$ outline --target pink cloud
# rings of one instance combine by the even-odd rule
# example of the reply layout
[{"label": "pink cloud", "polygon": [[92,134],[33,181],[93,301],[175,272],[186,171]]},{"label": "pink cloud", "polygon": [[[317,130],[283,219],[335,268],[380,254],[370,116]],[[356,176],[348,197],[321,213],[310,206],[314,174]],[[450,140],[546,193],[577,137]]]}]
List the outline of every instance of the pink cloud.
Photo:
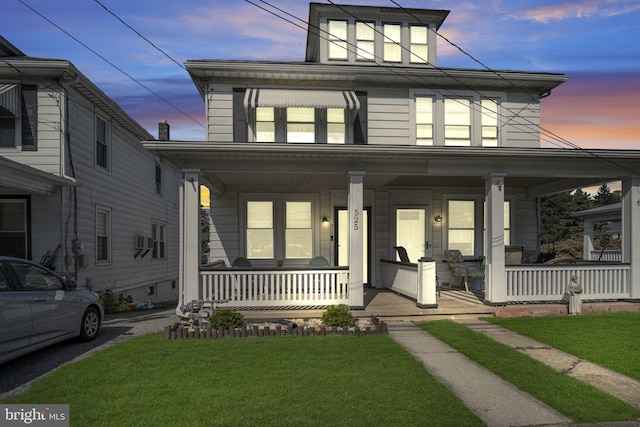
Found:
[{"label": "pink cloud", "polygon": [[542,23],[548,23],[552,21],[560,21],[575,18],[606,17],[620,15],[635,12],[640,10],[640,5],[634,0],[589,0],[587,1],[558,3],[537,7],[523,11],[517,15],[511,15],[517,19],[529,20]]}]

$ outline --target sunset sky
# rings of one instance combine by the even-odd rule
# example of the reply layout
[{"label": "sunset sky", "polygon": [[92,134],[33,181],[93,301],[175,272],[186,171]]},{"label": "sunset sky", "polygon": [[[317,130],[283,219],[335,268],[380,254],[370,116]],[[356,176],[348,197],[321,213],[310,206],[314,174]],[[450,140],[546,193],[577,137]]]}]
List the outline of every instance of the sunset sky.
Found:
[{"label": "sunset sky", "polygon": [[[182,64],[188,59],[304,61],[306,31],[274,15],[280,15],[304,28],[308,15],[308,2],[296,0],[204,0],[200,1],[116,0],[4,0],[2,10],[3,20],[1,35],[29,56],[69,60],[136,120],[157,137],[157,123],[164,118],[170,123],[172,140],[201,140],[205,138],[203,102]],[[346,0],[338,3],[396,7],[446,9],[451,11],[440,30],[441,35],[491,69],[564,73],[570,78],[541,103],[543,128],[583,148],[640,148],[640,0],[584,0],[580,1],[542,0],[440,0],[420,1]],[[438,65],[442,67],[484,68],[442,38],[438,38]]]}]

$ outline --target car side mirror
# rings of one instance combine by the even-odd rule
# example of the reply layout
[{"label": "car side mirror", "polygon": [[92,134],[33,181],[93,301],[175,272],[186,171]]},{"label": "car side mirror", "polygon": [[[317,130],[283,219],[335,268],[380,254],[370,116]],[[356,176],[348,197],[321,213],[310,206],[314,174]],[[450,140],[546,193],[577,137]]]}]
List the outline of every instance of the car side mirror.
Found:
[{"label": "car side mirror", "polygon": [[65,290],[73,290],[77,287],[77,283],[72,279],[67,279],[63,281]]}]

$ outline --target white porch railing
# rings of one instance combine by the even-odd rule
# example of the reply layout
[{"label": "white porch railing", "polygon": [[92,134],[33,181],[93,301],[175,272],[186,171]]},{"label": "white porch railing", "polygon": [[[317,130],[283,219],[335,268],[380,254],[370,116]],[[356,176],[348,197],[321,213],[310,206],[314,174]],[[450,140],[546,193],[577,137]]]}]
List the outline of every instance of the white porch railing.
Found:
[{"label": "white porch railing", "polygon": [[592,264],[521,265],[505,267],[507,278],[507,302],[561,301],[567,291],[567,287],[572,277],[577,276],[583,289],[582,299],[593,299],[597,300],[630,298],[630,287],[629,278],[630,266],[626,264],[605,264],[596,263]]},{"label": "white porch railing", "polygon": [[403,263],[387,260],[380,260],[381,268],[381,282],[384,287],[405,296],[416,300],[418,306],[424,308],[436,308],[436,270],[434,261],[427,261],[420,260],[417,264],[409,263]]},{"label": "white porch railing", "polygon": [[621,250],[591,250],[590,253],[590,260],[606,262],[622,262],[622,255]]},{"label": "white porch railing", "polygon": [[245,308],[325,307],[330,305],[349,304],[349,273],[347,268],[316,269],[304,270],[292,270],[279,268],[275,270],[245,270],[225,269],[200,272],[202,299],[207,301],[224,300],[230,300],[225,306]]}]

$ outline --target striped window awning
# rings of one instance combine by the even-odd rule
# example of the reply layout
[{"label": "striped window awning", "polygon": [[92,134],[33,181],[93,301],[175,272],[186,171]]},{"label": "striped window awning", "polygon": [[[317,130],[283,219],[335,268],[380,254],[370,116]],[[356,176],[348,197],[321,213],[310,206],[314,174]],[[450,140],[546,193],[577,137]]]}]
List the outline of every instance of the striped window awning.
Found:
[{"label": "striped window awning", "polygon": [[299,90],[277,89],[247,89],[245,94],[244,105],[246,109],[260,107],[289,108],[337,108],[357,111],[361,106],[354,91],[346,90]]},{"label": "striped window awning", "polygon": [[18,84],[6,84],[0,83],[0,106],[10,111],[14,116],[19,117],[20,115],[20,92]]}]

